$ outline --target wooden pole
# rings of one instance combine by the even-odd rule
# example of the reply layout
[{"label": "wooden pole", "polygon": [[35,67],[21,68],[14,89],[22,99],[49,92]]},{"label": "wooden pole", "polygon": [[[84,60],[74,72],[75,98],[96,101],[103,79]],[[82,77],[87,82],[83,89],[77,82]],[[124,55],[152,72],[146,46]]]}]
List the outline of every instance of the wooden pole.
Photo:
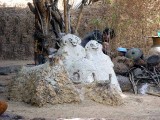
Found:
[{"label": "wooden pole", "polygon": [[64,15],[65,27],[65,33],[68,33],[68,23],[67,10],[67,1],[65,0],[63,0],[64,4]]},{"label": "wooden pole", "polygon": [[148,92],[146,92],[147,94],[155,96],[160,97],[160,94],[156,93]]},{"label": "wooden pole", "polygon": [[69,0],[67,0],[67,11],[68,23],[68,32],[71,33],[71,24],[70,11],[71,5],[69,5]]},{"label": "wooden pole", "polygon": [[77,22],[75,30],[76,35],[78,32],[77,33],[80,23],[80,21],[82,17],[82,13],[84,5],[83,2],[80,9],[80,11]]}]

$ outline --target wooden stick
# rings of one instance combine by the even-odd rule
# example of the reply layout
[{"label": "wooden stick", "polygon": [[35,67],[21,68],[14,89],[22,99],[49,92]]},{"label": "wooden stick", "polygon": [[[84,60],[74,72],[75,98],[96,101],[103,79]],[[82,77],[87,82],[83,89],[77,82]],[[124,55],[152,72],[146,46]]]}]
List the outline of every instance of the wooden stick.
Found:
[{"label": "wooden stick", "polygon": [[160,94],[150,92],[146,92],[147,94],[160,97]]},{"label": "wooden stick", "polygon": [[64,15],[65,27],[65,33],[68,33],[68,23],[67,10],[67,1],[65,0],[63,0],[64,4]]},{"label": "wooden stick", "polygon": [[80,23],[80,21],[82,17],[82,13],[84,5],[83,2],[80,9],[80,11],[77,22],[75,30],[76,35],[78,32],[77,33]]}]

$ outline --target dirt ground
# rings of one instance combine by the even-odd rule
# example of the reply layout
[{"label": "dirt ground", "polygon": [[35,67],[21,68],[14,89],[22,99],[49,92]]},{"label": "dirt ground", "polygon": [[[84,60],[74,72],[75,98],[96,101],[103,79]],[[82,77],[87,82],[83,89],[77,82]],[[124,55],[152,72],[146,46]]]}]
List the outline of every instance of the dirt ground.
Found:
[{"label": "dirt ground", "polygon": [[[48,120],[53,120],[59,118],[64,118],[68,119],[75,118],[84,118],[82,119],[91,118],[104,118],[107,120],[160,120],[160,97],[158,97],[147,95],[135,95],[132,93],[123,93],[127,96],[124,100],[124,104],[120,106],[108,106],[97,103],[89,100],[85,100],[81,103],[77,104],[68,104],[50,105],[46,105],[40,108],[38,107],[32,106],[26,103],[20,102],[11,101],[7,100],[7,90],[6,88],[4,92],[0,92],[0,100],[6,100],[8,104],[8,108],[5,114],[14,114],[22,116],[28,120],[28,119],[39,118],[44,118]],[[0,67],[2,66],[15,65],[20,65],[31,64],[34,62],[32,61],[0,61]],[[6,75],[0,76],[0,84],[3,85],[7,86],[10,81],[15,74],[9,74],[11,75]]]}]

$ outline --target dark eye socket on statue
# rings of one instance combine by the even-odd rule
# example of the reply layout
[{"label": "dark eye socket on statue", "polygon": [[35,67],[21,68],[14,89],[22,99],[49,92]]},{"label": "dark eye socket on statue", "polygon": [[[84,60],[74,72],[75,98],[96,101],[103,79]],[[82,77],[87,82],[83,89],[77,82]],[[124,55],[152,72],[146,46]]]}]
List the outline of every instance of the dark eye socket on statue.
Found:
[{"label": "dark eye socket on statue", "polygon": [[78,40],[77,36],[75,39],[78,41]]},{"label": "dark eye socket on statue", "polygon": [[67,39],[71,42],[72,42],[72,39],[71,38]]},{"label": "dark eye socket on statue", "polygon": [[91,44],[89,45],[92,47],[95,45]]}]

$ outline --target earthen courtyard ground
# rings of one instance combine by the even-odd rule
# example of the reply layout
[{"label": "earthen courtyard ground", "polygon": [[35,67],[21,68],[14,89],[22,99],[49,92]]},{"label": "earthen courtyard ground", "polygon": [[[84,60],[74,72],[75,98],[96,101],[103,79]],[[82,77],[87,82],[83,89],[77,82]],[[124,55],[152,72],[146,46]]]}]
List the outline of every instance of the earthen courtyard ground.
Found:
[{"label": "earthen courtyard ground", "polygon": [[[16,75],[15,74],[11,74],[9,75],[1,75],[0,78],[0,84],[1,84],[5,86],[4,92],[3,90],[0,94],[0,100],[6,100],[8,104],[8,108],[5,114],[14,114],[22,116],[26,119],[40,118],[44,118],[48,120],[53,120],[59,118],[68,118],[66,119],[75,118],[104,118],[108,120],[159,120],[160,118],[160,98],[158,97],[147,95],[135,95],[132,93],[124,93],[128,96],[124,100],[124,104],[120,106],[108,106],[97,103],[86,99],[80,103],[74,104],[70,104],[46,105],[40,108],[39,107],[31,106],[32,105],[26,103],[7,100],[8,93],[7,90],[7,86],[12,79],[12,76]],[[4,66],[13,65],[22,65],[31,64],[34,62],[32,61],[0,61],[0,67]]]}]

